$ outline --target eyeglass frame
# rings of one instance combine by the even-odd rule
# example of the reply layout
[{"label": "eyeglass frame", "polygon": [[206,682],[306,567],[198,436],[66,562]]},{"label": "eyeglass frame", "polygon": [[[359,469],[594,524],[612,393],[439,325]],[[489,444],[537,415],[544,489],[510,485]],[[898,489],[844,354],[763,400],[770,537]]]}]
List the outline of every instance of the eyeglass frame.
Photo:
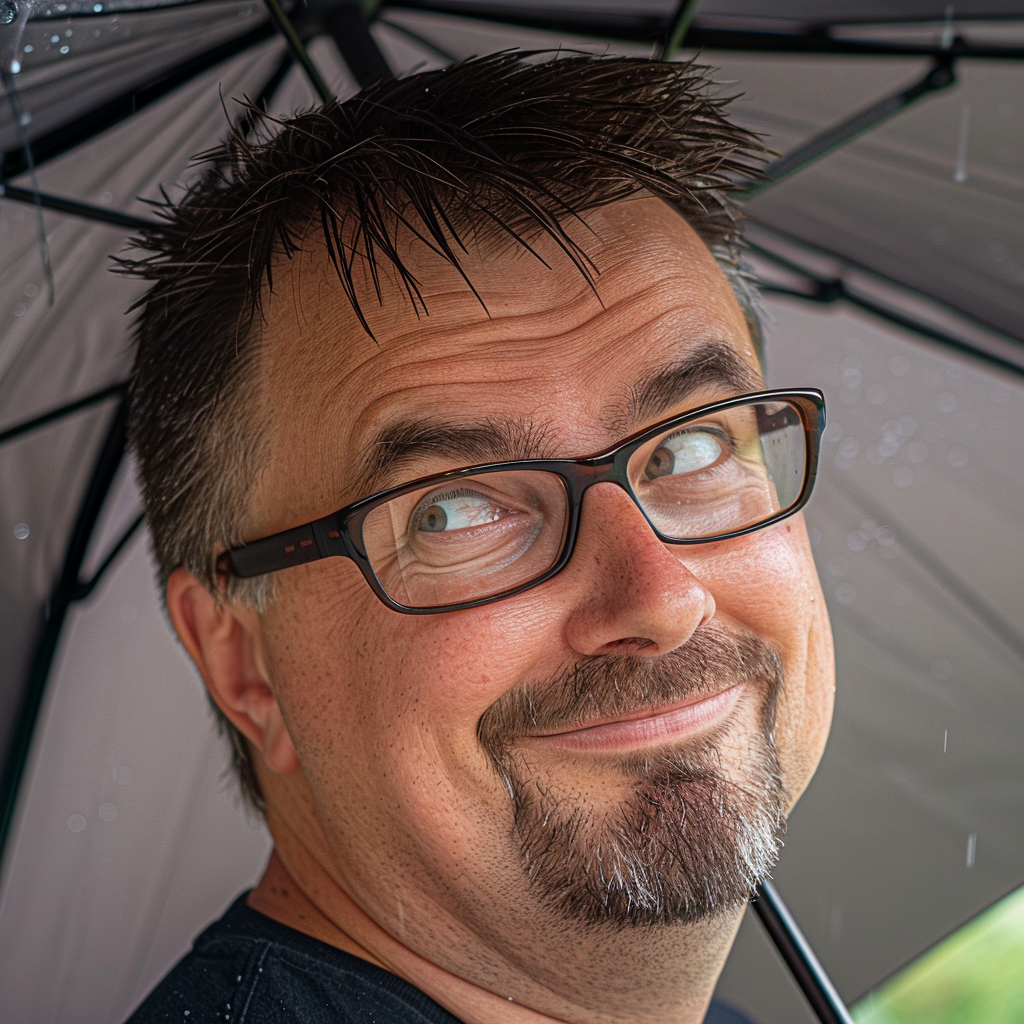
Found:
[{"label": "eyeglass frame", "polygon": [[[369,495],[308,523],[227,550],[218,560],[218,568],[241,578],[249,578],[330,557],[346,557],[354,561],[374,594],[390,609],[403,614],[437,614],[476,607],[515,596],[552,579],[569,563],[578,538],[580,513],[585,492],[597,483],[612,482],[625,490],[661,543],[677,545],[703,544],[731,539],[764,529],[798,512],[808,501],[816,478],[821,438],[825,425],[824,395],[816,388],[758,391],[705,404],[647,427],[599,453],[575,459],[537,459],[486,463],[433,474]],[[410,492],[471,476],[523,470],[547,472],[560,478],[567,494],[567,515],[559,557],[540,576],[495,594],[455,604],[421,607],[400,605],[384,589],[370,564],[361,533],[366,518],[376,507]],[[769,518],[739,529],[701,538],[677,538],[664,535],[653,523],[634,492],[628,476],[629,460],[641,446],[662,434],[714,413],[761,402],[789,402],[798,410],[804,427],[806,463],[802,488],[794,503]]]}]

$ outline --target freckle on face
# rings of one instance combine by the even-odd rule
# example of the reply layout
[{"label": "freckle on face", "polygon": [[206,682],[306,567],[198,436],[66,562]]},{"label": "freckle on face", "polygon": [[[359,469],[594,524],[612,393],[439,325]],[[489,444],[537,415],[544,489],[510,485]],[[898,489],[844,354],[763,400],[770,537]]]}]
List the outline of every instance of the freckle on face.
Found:
[{"label": "freckle on face", "polygon": [[[478,740],[477,726],[488,708],[519,683],[540,684],[588,654],[574,647],[569,622],[596,609],[609,623],[608,643],[643,635],[623,593],[654,593],[649,574],[664,573],[666,602],[672,598],[672,565],[695,576],[714,597],[717,624],[758,635],[781,655],[786,679],[779,712],[780,761],[800,774],[786,780],[787,789],[801,790],[825,737],[790,728],[824,705],[829,661],[803,604],[790,601],[794,589],[817,585],[802,527],[789,524],[733,541],[674,552],[670,560],[639,564],[653,554],[641,546],[630,564],[601,546],[587,527],[568,570],[535,590],[493,605],[441,615],[403,616],[380,605],[352,563],[334,558],[277,574],[278,600],[265,617],[269,666],[333,854],[385,922],[394,914],[395,892],[411,907],[428,895],[447,907],[458,901],[461,927],[502,932],[511,945],[537,915],[513,842],[507,791]],[[682,221],[653,200],[593,218],[600,303],[556,253],[548,253],[551,270],[529,261],[494,261],[470,268],[491,313],[489,318],[451,273],[425,263],[421,277],[431,316],[417,320],[394,294],[372,315],[379,346],[359,335],[341,295],[308,267],[294,275],[305,318],[301,344],[320,355],[287,370],[291,321],[269,309],[268,346],[287,412],[273,420],[273,458],[258,493],[260,529],[270,533],[330,512],[353,498],[345,459],[381,419],[397,410],[412,415],[442,412],[474,421],[499,413],[528,418],[542,427],[555,455],[579,456],[613,443],[599,415],[651,366],[671,361],[700,339],[721,338],[756,365],[742,316],[711,256]],[[667,604],[643,610],[655,623],[671,611]],[[492,894],[486,916],[474,909],[483,893]],[[811,642],[821,647],[816,662],[806,655]],[[420,926],[406,914],[407,935]],[[813,660],[821,677],[806,676]]]}]

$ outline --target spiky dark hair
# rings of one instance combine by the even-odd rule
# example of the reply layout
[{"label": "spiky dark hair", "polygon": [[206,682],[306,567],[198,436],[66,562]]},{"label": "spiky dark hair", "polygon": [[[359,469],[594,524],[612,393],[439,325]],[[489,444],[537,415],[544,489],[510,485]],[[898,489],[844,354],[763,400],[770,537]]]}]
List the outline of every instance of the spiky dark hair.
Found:
[{"label": "spiky dark hair", "polygon": [[[640,195],[658,196],[676,209],[702,237],[727,271],[736,269],[740,243],[739,211],[731,194],[765,152],[756,137],[727,120],[707,68],[693,64],[579,54],[510,51],[462,61],[447,68],[376,83],[342,104],[334,102],[283,121],[257,115],[254,131],[233,131],[222,146],[196,158],[207,165],[178,204],[160,207],[161,223],[132,241],[149,254],[118,261],[120,271],[154,282],[139,304],[129,435],[139,464],[145,506],[163,578],[182,565],[216,592],[216,553],[243,540],[250,492],[267,455],[263,414],[251,398],[258,381],[258,324],[263,304],[272,299],[275,269],[302,248],[323,244],[361,324],[369,331],[352,271],[356,260],[366,262],[380,302],[379,261],[393,264],[415,308],[429,315],[413,270],[404,263],[397,239],[410,231],[464,275],[459,255],[480,237],[503,237],[528,249],[543,233],[553,238],[591,283],[596,270],[566,225],[589,210]],[[260,606],[268,594],[260,580],[233,584],[232,596]]]}]

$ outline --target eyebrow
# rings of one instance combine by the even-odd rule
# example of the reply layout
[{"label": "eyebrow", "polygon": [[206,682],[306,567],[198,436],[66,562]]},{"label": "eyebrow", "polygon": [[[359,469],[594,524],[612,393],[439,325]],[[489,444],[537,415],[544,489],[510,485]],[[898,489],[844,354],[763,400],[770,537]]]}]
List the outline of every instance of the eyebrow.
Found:
[{"label": "eyebrow", "polygon": [[625,403],[617,408],[612,418],[616,427],[623,430],[634,424],[640,424],[672,411],[694,394],[708,390],[739,394],[761,390],[764,386],[763,376],[740,356],[733,346],[721,341],[709,340],[697,345],[678,361],[655,370],[631,386]]},{"label": "eyebrow", "polygon": [[354,489],[361,494],[371,493],[388,486],[395,472],[417,459],[433,456],[465,465],[495,461],[518,461],[550,457],[551,451],[544,428],[520,418],[490,418],[478,423],[463,425],[420,418],[394,420],[374,433],[362,449],[361,465],[355,479]]},{"label": "eyebrow", "polygon": [[[432,456],[463,465],[496,461],[519,461],[554,457],[547,428],[520,418],[490,417],[477,423],[461,424],[419,417],[394,420],[377,430],[362,447],[356,462],[358,469],[348,491],[367,496],[393,484],[395,473],[418,459]],[[763,378],[728,343],[710,340],[696,346],[680,360],[655,370],[628,387],[625,400],[612,406],[605,420],[610,434],[626,435],[634,427],[676,408],[694,393],[711,388],[737,394],[762,389]]]}]

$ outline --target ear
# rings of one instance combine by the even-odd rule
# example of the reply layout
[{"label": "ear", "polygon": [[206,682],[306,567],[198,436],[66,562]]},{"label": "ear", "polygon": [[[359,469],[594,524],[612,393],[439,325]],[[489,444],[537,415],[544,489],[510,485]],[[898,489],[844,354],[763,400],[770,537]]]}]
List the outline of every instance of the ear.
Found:
[{"label": "ear", "polygon": [[178,636],[199,670],[214,701],[228,719],[262,754],[268,768],[277,773],[290,773],[298,769],[298,760],[279,705],[269,682],[262,652],[262,624],[258,613],[246,607],[218,600],[198,579],[181,567],[171,574],[166,586],[166,602],[169,614]]}]

